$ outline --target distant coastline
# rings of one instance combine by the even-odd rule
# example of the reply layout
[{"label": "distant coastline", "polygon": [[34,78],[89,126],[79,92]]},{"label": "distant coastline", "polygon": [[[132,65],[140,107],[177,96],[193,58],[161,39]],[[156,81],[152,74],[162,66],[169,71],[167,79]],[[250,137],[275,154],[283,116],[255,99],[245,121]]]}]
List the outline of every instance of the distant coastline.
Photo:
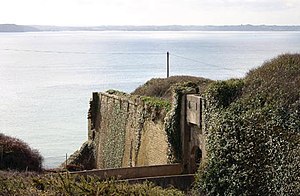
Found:
[{"label": "distant coastline", "polygon": [[30,25],[2,24],[0,24],[0,32],[28,32],[51,31],[300,31],[300,25],[289,26],[269,25],[249,25],[251,24],[243,25],[227,25],[221,26],[207,25],[203,26],[193,25],[176,25],[154,26],[93,26],[81,27],[59,26],[32,25]]}]

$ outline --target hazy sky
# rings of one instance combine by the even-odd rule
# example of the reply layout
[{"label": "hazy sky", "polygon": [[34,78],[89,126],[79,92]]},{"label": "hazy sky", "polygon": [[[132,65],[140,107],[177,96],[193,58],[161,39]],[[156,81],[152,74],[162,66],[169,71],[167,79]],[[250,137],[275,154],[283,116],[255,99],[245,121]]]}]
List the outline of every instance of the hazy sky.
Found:
[{"label": "hazy sky", "polygon": [[209,24],[216,25],[243,24],[257,24],[300,25],[300,0],[0,0],[0,23],[33,24],[52,25],[87,26],[94,25],[169,25],[173,24],[190,25],[205,25]]}]

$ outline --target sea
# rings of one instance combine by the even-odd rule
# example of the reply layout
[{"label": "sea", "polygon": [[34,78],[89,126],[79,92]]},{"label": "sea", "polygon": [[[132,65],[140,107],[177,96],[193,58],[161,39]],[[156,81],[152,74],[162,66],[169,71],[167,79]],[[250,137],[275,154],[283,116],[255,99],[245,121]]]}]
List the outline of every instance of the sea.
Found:
[{"label": "sea", "polygon": [[55,32],[0,33],[0,133],[19,138],[44,155],[44,168],[54,168],[58,166],[87,140],[87,115],[92,92],[104,91],[110,89],[115,89],[129,93],[151,78],[166,78],[166,52],[170,53],[170,75],[190,75],[219,80],[244,77],[250,70],[283,53],[300,53],[300,32],[276,32],[192,31],[94,31],[64,32]]}]

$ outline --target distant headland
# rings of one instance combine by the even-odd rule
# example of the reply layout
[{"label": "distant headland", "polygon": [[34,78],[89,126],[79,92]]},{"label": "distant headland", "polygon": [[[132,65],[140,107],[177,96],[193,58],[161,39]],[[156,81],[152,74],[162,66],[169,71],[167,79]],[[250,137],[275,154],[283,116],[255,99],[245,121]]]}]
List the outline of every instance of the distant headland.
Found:
[{"label": "distant headland", "polygon": [[0,24],[0,32],[31,32],[40,31],[40,30],[32,26],[21,25],[11,24]]},{"label": "distant headland", "polygon": [[27,32],[50,31],[300,31],[300,25],[289,26],[283,25],[252,25],[248,24],[244,25],[226,25],[222,26],[206,25],[200,26],[202,25],[176,25],[154,26],[131,26],[133,25],[127,26],[93,26],[81,27],[59,26],[32,25],[30,25],[2,24],[0,24],[0,32]]}]

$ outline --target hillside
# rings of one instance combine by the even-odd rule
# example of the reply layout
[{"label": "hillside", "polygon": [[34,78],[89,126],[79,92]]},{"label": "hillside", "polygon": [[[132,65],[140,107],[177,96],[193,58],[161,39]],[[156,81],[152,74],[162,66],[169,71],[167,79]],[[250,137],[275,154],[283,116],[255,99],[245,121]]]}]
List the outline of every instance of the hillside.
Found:
[{"label": "hillside", "polygon": [[38,25],[32,26],[44,31],[300,31],[300,26],[288,26],[266,25],[252,25],[246,24],[248,25],[234,25],[220,26],[208,25],[204,26],[196,25],[176,25],[154,26],[151,25],[147,26],[134,26],[130,25],[114,26],[109,25],[107,26],[93,26],[79,27],[57,26],[48,26]]},{"label": "hillside", "polygon": [[34,27],[30,26],[19,25],[11,24],[0,24],[0,32],[31,32],[40,31],[40,30]]},{"label": "hillside", "polygon": [[27,25],[5,24],[0,24],[0,32],[24,32],[47,31],[300,31],[300,26],[289,26],[267,25],[249,25],[251,24],[243,25],[229,25],[221,26],[207,25],[203,26],[197,25],[175,25],[155,26],[151,25],[147,26],[136,26],[128,25],[116,26],[118,25],[112,26],[113,25],[101,26],[59,26],[51,25],[53,26],[45,25]]},{"label": "hillside", "polygon": [[208,125],[208,158],[207,162],[202,164],[201,169],[198,175],[198,190],[209,195],[300,195],[300,189],[300,101],[300,54],[286,54],[280,56],[265,63],[260,67],[249,72],[244,79],[238,80],[219,81],[211,84],[206,91],[206,96],[209,101],[206,118]]},{"label": "hillside", "polygon": [[171,99],[172,87],[174,85],[177,83],[181,83],[190,82],[197,84],[200,88],[200,92],[203,92],[207,85],[213,81],[211,80],[199,77],[189,76],[172,76],[168,78],[154,78],[148,81],[133,91],[131,94],[136,95],[154,97],[164,98],[167,99]]}]

